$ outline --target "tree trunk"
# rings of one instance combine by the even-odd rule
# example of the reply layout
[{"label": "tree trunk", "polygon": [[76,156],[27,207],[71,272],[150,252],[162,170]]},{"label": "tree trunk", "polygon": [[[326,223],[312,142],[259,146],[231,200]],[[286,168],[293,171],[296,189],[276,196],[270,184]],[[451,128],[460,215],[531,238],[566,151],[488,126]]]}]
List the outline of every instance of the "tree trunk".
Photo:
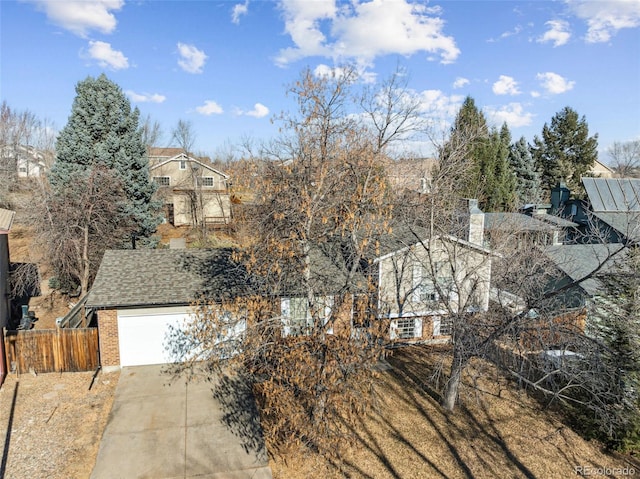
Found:
[{"label": "tree trunk", "polygon": [[81,296],[84,296],[88,292],[89,282],[91,267],[88,248],[89,248],[89,227],[85,225],[84,230],[82,261],[82,276],[80,279],[81,292]]},{"label": "tree trunk", "polygon": [[454,350],[451,368],[450,372],[450,376],[445,386],[442,401],[442,407],[447,411],[453,411],[459,395],[459,389],[462,373],[468,362],[468,359],[464,357],[463,350],[454,344]]}]

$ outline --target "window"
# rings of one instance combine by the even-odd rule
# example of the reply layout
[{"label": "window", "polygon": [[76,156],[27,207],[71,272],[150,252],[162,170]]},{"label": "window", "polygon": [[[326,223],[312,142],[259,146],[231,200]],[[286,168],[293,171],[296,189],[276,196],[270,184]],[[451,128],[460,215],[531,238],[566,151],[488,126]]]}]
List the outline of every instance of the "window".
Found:
[{"label": "window", "polygon": [[159,186],[170,186],[170,177],[168,176],[160,176],[158,177],[153,177],[153,181]]},{"label": "window", "polygon": [[307,328],[310,326],[311,318],[308,309],[308,304],[306,298],[283,298],[281,301],[281,309],[282,319],[284,326],[284,336],[305,334]]},{"label": "window", "polygon": [[215,186],[215,178],[213,177],[198,177],[197,180],[197,184],[198,186],[211,187]]},{"label": "window", "polygon": [[437,292],[433,282],[430,277],[431,276],[427,268],[421,264],[417,263],[413,265],[412,275],[413,289],[412,299],[414,303],[431,301],[432,302],[438,300]]},{"label": "window", "polygon": [[440,322],[439,335],[444,336],[450,336],[452,331],[452,322],[451,318],[445,317],[444,317],[440,319]]},{"label": "window", "polygon": [[413,338],[415,330],[415,318],[410,318],[408,319],[398,319],[397,322],[396,336],[401,339]]},{"label": "window", "polygon": [[179,163],[179,169],[182,170],[186,170],[186,160],[180,160]]},{"label": "window", "polygon": [[412,271],[412,285],[413,289],[412,300],[414,303],[435,302],[441,299],[437,291],[450,291],[451,285],[451,279],[450,266],[447,261],[434,261],[432,266],[433,270],[428,262],[424,263],[418,262],[414,263]]},{"label": "window", "polygon": [[[281,301],[281,313],[284,326],[284,336],[308,334],[310,329],[313,325],[311,312],[310,312],[307,298],[283,298]],[[318,298],[318,303],[320,308],[324,305],[324,311],[325,325],[330,316],[333,305],[333,297],[330,296],[325,298]],[[326,332],[331,334],[333,332],[331,328],[327,328]]]},{"label": "window", "polygon": [[399,318],[391,322],[390,339],[405,339],[422,338],[422,318],[417,318],[413,317],[411,318]]}]

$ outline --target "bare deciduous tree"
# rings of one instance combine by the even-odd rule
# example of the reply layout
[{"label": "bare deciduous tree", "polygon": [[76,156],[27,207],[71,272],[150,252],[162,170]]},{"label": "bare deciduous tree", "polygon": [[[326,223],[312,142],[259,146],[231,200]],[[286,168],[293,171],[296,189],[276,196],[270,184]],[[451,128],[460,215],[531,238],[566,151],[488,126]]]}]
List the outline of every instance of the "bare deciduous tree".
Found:
[{"label": "bare deciduous tree", "polygon": [[640,140],[631,140],[633,141],[621,142],[615,142],[608,148],[607,152],[612,162],[612,164],[617,174],[621,177],[637,177],[640,172]]},{"label": "bare deciduous tree", "polygon": [[[388,233],[392,208],[382,160],[384,153],[368,127],[349,114],[353,106],[351,94],[356,70],[346,68],[337,76],[316,77],[308,70],[290,90],[299,105],[298,115],[282,117],[287,134],[266,150],[273,160],[260,170],[262,185],[247,214],[249,236],[246,249],[237,253],[237,259],[250,274],[257,296],[231,304],[207,304],[192,332],[187,331],[186,338],[208,338],[206,346],[196,340],[187,350],[201,359],[205,356],[207,366],[232,361],[241,366],[254,383],[262,408],[267,439],[275,447],[299,443],[335,455],[337,443],[349,437],[349,426],[371,403],[371,386],[379,358],[384,354],[388,325],[378,319],[374,278],[367,275],[367,262],[381,235]],[[224,339],[236,337],[241,330],[242,343]]]},{"label": "bare deciduous tree", "polygon": [[133,228],[133,224],[128,224],[122,214],[126,198],[122,185],[112,171],[96,165],[85,172],[78,172],[65,189],[56,191],[43,184],[30,205],[30,223],[36,227],[35,236],[47,252],[47,259],[61,277],[62,282],[78,284],[81,294],[86,294],[105,250],[117,247],[122,244],[122,240]]}]

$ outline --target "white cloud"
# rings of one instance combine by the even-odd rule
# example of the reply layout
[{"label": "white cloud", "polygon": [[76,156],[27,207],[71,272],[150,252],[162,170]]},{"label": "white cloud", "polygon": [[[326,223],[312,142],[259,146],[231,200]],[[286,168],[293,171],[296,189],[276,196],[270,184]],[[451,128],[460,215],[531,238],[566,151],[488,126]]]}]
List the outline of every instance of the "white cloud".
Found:
[{"label": "white cloud", "polygon": [[189,73],[202,73],[205,62],[208,57],[202,50],[200,50],[193,45],[178,43],[177,45],[180,57],[181,57],[178,61],[179,66],[185,71]]},{"label": "white cloud", "polygon": [[133,102],[139,103],[143,103],[147,102],[152,103],[163,103],[166,99],[165,95],[144,93],[139,94],[131,90],[127,90],[126,93]]},{"label": "white cloud", "polygon": [[588,30],[585,39],[588,43],[593,43],[606,42],[621,29],[628,28],[635,28],[640,26],[640,2],[637,0],[611,0],[607,1],[577,0],[566,0],[570,10],[573,13],[579,18],[586,21],[588,26]]},{"label": "white cloud", "polygon": [[568,21],[560,20],[552,20],[545,23],[549,28],[542,36],[537,39],[537,42],[541,43],[552,42],[554,47],[562,46],[567,43],[571,36],[569,25]]},{"label": "white cloud", "polygon": [[240,17],[247,14],[248,12],[248,8],[249,2],[250,1],[246,0],[244,4],[237,4],[233,7],[232,14],[232,21],[235,25],[240,23]]},{"label": "white cloud", "polygon": [[256,103],[254,106],[253,110],[244,113],[245,115],[257,118],[262,118],[268,115],[269,113],[269,108],[264,105],[260,103]]},{"label": "white cloud", "polygon": [[44,11],[50,21],[55,24],[81,37],[86,38],[89,32],[93,30],[106,34],[113,33],[117,23],[115,16],[110,12],[120,10],[124,4],[124,0],[102,0],[84,1],[80,0],[68,1],[40,0],[30,0],[39,10]]},{"label": "white cloud", "polygon": [[88,57],[97,61],[100,66],[117,70],[129,68],[128,60],[121,51],[113,50],[110,44],[102,41],[89,41]]},{"label": "white cloud", "polygon": [[517,25],[513,30],[503,32],[497,39],[495,38],[490,38],[487,42],[492,43],[517,35],[523,31],[523,27],[521,25]]},{"label": "white cloud", "polygon": [[208,116],[215,114],[222,114],[224,111],[222,107],[219,104],[212,100],[206,100],[202,106],[196,107],[196,111],[201,114]]},{"label": "white cloud", "polygon": [[290,36],[295,46],[281,50],[276,60],[277,64],[284,65],[309,56],[321,56],[341,61],[354,60],[361,65],[370,65],[376,57],[389,54],[397,54],[409,56],[419,52],[425,52],[439,56],[442,63],[452,63],[460,53],[452,36],[446,36],[443,32],[445,22],[438,16],[441,12],[439,8],[430,8],[422,4],[399,0],[392,1],[374,0],[344,4],[338,8],[333,0],[310,1],[304,0],[281,0],[280,4],[285,17],[285,30]]},{"label": "white cloud", "polygon": [[432,118],[453,118],[457,113],[465,96],[459,95],[446,96],[441,90],[424,90],[418,94],[420,101],[420,112]]},{"label": "white cloud", "polygon": [[518,82],[513,78],[509,76],[504,75],[500,75],[499,80],[494,83],[492,89],[495,95],[517,95],[521,93],[518,88]]},{"label": "white cloud", "polygon": [[470,83],[470,82],[467,78],[461,77],[457,77],[453,84],[453,89],[458,89],[462,88]]},{"label": "white cloud", "polygon": [[559,75],[555,73],[551,72],[547,72],[543,73],[538,73],[536,77],[540,82],[540,84],[545,91],[550,94],[560,94],[568,91],[572,89],[575,85],[575,81],[570,81]]},{"label": "white cloud", "polygon": [[500,125],[506,122],[510,128],[522,127],[531,125],[533,117],[532,113],[524,111],[524,107],[519,103],[509,103],[509,104],[498,108],[486,107],[484,109],[490,122],[496,125]]}]

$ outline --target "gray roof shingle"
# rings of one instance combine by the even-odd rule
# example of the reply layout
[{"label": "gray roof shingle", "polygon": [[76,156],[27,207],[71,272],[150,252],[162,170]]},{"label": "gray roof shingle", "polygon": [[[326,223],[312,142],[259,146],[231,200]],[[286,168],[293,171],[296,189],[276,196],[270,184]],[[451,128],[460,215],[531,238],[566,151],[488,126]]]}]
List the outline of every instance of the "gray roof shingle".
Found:
[{"label": "gray roof shingle", "polygon": [[628,251],[623,244],[617,243],[607,244],[585,244],[555,245],[546,247],[544,251],[551,258],[555,265],[573,281],[578,281],[595,271],[602,263],[603,265],[594,276],[581,282],[579,286],[590,295],[595,295],[602,292],[602,284],[598,276],[614,272],[620,267],[624,266]]},{"label": "gray roof shingle", "polygon": [[237,296],[248,294],[250,289],[246,273],[242,267],[231,259],[232,249],[140,250],[110,250],[106,251],[87,301],[87,307],[96,308],[179,305],[189,304],[203,296],[219,301],[231,295]]}]

